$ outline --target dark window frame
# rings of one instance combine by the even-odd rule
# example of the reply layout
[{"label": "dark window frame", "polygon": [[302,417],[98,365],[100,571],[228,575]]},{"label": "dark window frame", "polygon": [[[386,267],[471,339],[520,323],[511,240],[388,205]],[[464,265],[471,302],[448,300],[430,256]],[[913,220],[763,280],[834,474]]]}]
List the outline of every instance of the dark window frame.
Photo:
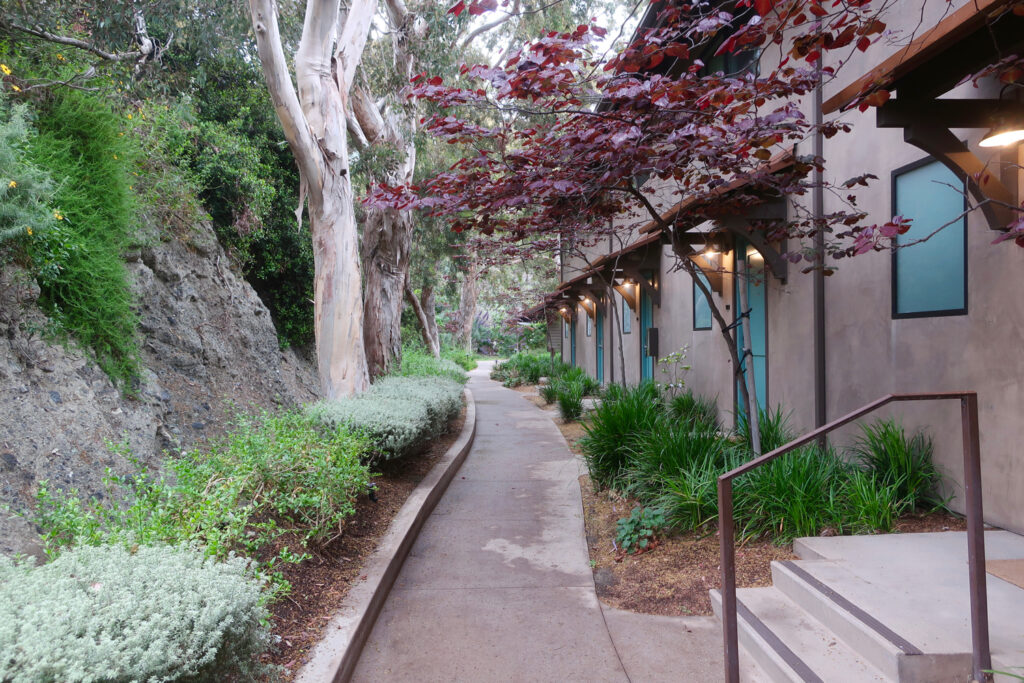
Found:
[{"label": "dark window frame", "polygon": [[[969,271],[967,217],[966,213],[961,218],[963,237],[963,298],[964,304],[962,308],[902,313],[898,310],[898,292],[897,281],[899,252],[897,236],[897,247],[891,248],[890,280],[891,316],[893,320],[923,318],[962,316],[969,314]],[[896,180],[899,176],[935,163],[943,163],[934,157],[928,156],[892,170],[890,183],[891,215],[897,215],[898,197]],[[965,213],[969,207],[965,179],[958,173],[953,172],[965,184],[963,207]],[[955,229],[952,224],[943,230]]]}]

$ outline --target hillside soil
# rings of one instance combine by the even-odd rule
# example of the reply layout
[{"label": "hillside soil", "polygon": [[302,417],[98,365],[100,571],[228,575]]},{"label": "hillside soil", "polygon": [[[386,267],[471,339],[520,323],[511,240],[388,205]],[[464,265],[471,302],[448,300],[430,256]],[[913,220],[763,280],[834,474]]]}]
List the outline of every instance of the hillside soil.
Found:
[{"label": "hillside soil", "polygon": [[[719,587],[719,541],[715,530],[667,535],[657,538],[651,550],[635,555],[623,554],[615,542],[617,521],[629,515],[636,502],[608,490],[596,491],[587,475],[580,478],[587,540],[599,599],[611,607],[642,613],[672,616],[712,615],[708,589]],[[777,545],[768,540],[759,539],[739,543],[736,548],[737,586],[754,587],[771,585],[771,561],[795,559],[791,544]],[[915,533],[965,530],[966,525],[962,518],[945,512],[905,515],[895,525],[893,533]],[[546,404],[536,393],[536,387],[523,386],[516,389],[530,402],[550,413],[574,453],[581,455],[577,442],[585,433],[583,424],[576,422],[564,423],[558,415],[555,406]]]},{"label": "hillside soil", "polygon": [[291,595],[272,604],[273,633],[280,638],[277,649],[270,657],[271,662],[285,667],[284,680],[290,680],[302,665],[316,643],[321,639],[323,629],[340,607],[351,585],[366,578],[362,573],[363,564],[376,547],[409,495],[458,438],[463,427],[466,412],[464,407],[462,413],[450,423],[445,434],[432,442],[419,454],[380,464],[378,468],[379,476],[374,477],[376,502],[365,494],[357,501],[355,514],[346,525],[343,535],[326,546],[316,550],[313,558],[296,565],[288,565],[283,575],[292,585]]}]

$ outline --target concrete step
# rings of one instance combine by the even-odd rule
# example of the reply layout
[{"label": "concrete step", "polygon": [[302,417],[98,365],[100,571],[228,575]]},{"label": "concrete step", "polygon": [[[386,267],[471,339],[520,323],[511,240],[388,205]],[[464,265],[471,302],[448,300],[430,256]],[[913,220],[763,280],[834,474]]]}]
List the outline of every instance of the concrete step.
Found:
[{"label": "concrete step", "polygon": [[[865,660],[777,589],[770,587],[741,589],[737,590],[738,634],[740,643],[745,651],[772,681],[790,683],[856,683],[892,680]],[[710,593],[713,607],[719,618],[721,613],[721,596],[716,589]]]},{"label": "concrete step", "polygon": [[[928,652],[883,622],[877,615],[884,617],[876,605],[858,605],[846,595],[868,594],[872,588],[865,581],[834,561],[814,561],[772,562],[773,586],[889,678],[904,683],[931,683],[937,681],[969,680],[971,668],[971,652]],[[881,586],[875,586],[875,594],[881,593]]]}]

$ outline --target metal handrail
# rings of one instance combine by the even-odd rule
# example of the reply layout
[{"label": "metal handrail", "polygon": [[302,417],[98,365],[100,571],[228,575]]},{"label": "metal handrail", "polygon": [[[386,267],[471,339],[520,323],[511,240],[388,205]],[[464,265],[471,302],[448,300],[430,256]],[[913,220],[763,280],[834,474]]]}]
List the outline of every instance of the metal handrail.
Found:
[{"label": "metal handrail", "polygon": [[831,431],[892,402],[959,399],[961,404],[964,462],[964,481],[967,529],[972,638],[972,662],[974,681],[992,680],[986,671],[991,669],[983,523],[977,396],[976,392],[942,392],[932,393],[889,394],[778,448],[718,477],[719,527],[722,587],[721,593],[726,682],[739,683],[739,665],[735,568],[735,551],[732,480],[791,451],[818,440]]}]

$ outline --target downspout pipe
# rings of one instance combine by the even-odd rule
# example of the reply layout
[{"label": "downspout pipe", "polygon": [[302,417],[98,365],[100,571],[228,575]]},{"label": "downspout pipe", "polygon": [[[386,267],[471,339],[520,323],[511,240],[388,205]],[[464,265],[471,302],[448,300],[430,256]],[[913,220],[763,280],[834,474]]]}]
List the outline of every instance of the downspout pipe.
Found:
[{"label": "downspout pipe", "polygon": [[[824,234],[820,227],[824,218],[824,202],[823,173],[819,166],[814,171],[814,183],[812,195],[814,225],[818,227],[813,239],[816,263],[813,271],[813,291],[814,401],[815,427],[820,427],[827,422],[826,388],[825,287],[824,263],[825,257],[825,241]],[[821,131],[823,120],[823,84],[822,57],[819,56],[816,63],[817,85],[814,91],[814,103],[813,114],[815,129],[813,144],[813,151],[816,158],[823,158],[823,135]]]}]

